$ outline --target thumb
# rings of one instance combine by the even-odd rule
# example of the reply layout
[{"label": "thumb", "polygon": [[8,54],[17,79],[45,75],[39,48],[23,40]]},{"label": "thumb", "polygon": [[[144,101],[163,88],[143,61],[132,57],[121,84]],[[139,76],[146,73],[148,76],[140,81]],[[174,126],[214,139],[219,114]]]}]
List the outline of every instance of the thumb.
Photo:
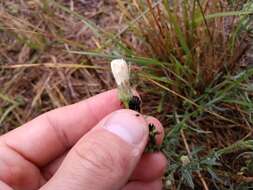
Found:
[{"label": "thumb", "polygon": [[71,150],[56,173],[45,186],[42,187],[43,190],[59,189],[64,190],[81,190],[85,189],[100,190],[117,190],[124,186],[127,183],[128,179],[136,166],[143,152],[147,142],[148,136],[148,129],[147,124],[143,117],[139,113],[129,110],[120,110],[111,114],[105,118],[95,127],[82,138],[79,141]]}]

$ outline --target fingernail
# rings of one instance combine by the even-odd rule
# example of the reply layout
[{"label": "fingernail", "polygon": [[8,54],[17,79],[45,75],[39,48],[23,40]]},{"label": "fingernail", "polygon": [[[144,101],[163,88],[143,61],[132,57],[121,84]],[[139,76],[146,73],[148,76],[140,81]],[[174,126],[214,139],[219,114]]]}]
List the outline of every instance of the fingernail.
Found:
[{"label": "fingernail", "polygon": [[136,112],[128,110],[119,110],[121,111],[114,112],[108,119],[104,124],[104,128],[118,136],[125,141],[130,144],[134,144],[135,145],[140,144],[143,139],[144,141],[144,137],[147,132],[148,134],[148,131],[145,120],[141,117],[137,116]]}]

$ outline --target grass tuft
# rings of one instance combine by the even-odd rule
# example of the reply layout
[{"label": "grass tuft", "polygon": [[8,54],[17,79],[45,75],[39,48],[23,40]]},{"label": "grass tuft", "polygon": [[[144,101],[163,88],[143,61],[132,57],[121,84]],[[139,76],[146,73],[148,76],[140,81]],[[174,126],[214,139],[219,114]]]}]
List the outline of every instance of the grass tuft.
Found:
[{"label": "grass tuft", "polygon": [[252,143],[253,109],[252,63],[253,47],[253,4],[251,0],[210,0],[118,0],[105,2],[100,0],[88,1],[18,1],[17,0],[0,2],[0,128],[3,133],[22,124],[41,113],[54,108],[73,103],[96,94],[106,89],[111,89],[114,85],[108,66],[109,61],[116,58],[125,58],[131,65],[133,85],[137,87],[143,99],[143,112],[158,117],[165,126],[166,135],[162,150],[170,161],[164,180],[166,189],[222,189],[233,190],[249,189],[253,181]]}]

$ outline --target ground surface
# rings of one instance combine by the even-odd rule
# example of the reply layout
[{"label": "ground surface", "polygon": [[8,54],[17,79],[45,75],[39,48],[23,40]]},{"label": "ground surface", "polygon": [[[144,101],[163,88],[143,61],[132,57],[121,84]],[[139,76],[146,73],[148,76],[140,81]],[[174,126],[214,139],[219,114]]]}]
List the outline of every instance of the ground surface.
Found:
[{"label": "ground surface", "polygon": [[[67,53],[67,48],[80,49],[91,49],[96,47],[96,42],[91,31],[78,19],[58,9],[57,12],[51,15],[46,11],[41,8],[42,5],[36,1],[2,1],[0,4],[0,26],[3,27],[0,31],[0,65],[11,66],[18,64],[28,64],[15,69],[0,69],[0,93],[2,97],[0,104],[1,131],[5,132],[13,128],[17,127],[44,112],[54,108],[70,104],[86,98],[108,89],[115,87],[114,83],[111,79],[111,75],[109,71],[109,62],[102,60],[93,61],[86,56],[74,55]],[[119,26],[119,19],[117,11],[114,1],[83,1],[58,1],[63,5],[79,13],[86,18],[89,18],[104,29],[111,30],[116,30]],[[101,70],[79,68],[82,63],[94,66],[102,66]],[[35,67],[25,67],[34,63],[40,65]],[[57,68],[58,64],[64,64],[63,68]],[[77,67],[70,64],[79,64]],[[30,40],[32,44],[26,44]]]},{"label": "ground surface", "polygon": [[[124,1],[112,0],[59,0],[55,5],[52,1],[22,0],[0,1],[0,134],[4,133],[19,126],[46,111],[76,102],[115,87],[115,83],[112,79],[109,66],[110,60],[99,56],[91,56],[76,54],[70,51],[93,51],[101,47],[107,40],[104,36],[110,36],[110,32],[119,33],[126,28],[126,13],[119,8],[118,3]],[[169,157],[178,158],[171,161],[170,172],[174,165],[179,168],[173,176],[178,182],[182,171],[192,171],[196,187],[203,188],[203,183],[198,172],[200,171],[211,188],[215,189],[215,185],[210,181],[211,175],[207,174],[206,155],[214,149],[225,148],[242,139],[253,139],[252,123],[248,123],[251,113],[242,109],[237,105],[227,103],[215,104],[202,114],[186,122],[191,128],[188,132],[183,127],[176,124],[184,116],[182,110],[188,105],[182,101],[181,107],[175,108],[175,104],[181,99],[174,99],[174,95],[157,86],[150,82],[143,83],[136,82],[139,91],[144,103],[143,113],[157,116],[172,136],[168,139],[166,152]],[[221,166],[215,171],[225,182],[220,186],[225,189],[238,189],[236,185],[246,182],[253,183],[252,173],[247,170],[241,171],[251,158],[248,154],[244,157],[239,147],[247,148],[247,144],[241,144],[224,151],[226,155],[220,160]],[[252,66],[253,60],[253,49],[252,38],[247,38],[245,43],[241,43],[243,48],[246,43],[247,48],[239,56],[235,66],[241,71]],[[137,39],[133,37],[131,27],[122,36],[123,41],[128,47],[135,46],[141,55],[150,50],[143,46]],[[180,157],[188,152],[185,147],[185,143],[189,145],[192,152],[197,152],[197,145],[201,146],[204,150],[197,154],[197,158],[192,158],[192,165],[188,168],[181,167]],[[234,118],[237,123],[232,123],[217,117],[216,113],[221,114],[225,117]],[[215,92],[211,92],[208,101],[213,102],[217,100]],[[108,46],[103,52],[117,54],[116,50]],[[206,70],[207,75],[212,72],[212,58]],[[230,19],[228,19],[224,31],[230,30]],[[133,65],[132,70],[137,73],[142,70]],[[252,90],[248,98],[251,106],[252,102]],[[158,74],[164,73],[170,77],[170,73],[158,70]],[[235,154],[230,154],[231,149],[240,150]],[[151,38],[156,44],[152,48],[156,50],[157,39]],[[215,45],[220,44],[222,40],[216,40]],[[195,165],[202,160],[204,165]],[[227,184],[237,184],[230,188]],[[175,116],[174,109],[180,114]],[[87,24],[87,19],[93,22]],[[173,134],[179,135],[174,139]],[[161,52],[161,56],[160,60],[164,60]],[[178,44],[174,47],[177,51]],[[134,18],[130,14],[128,18]],[[191,174],[185,173],[186,177]],[[106,35],[101,36],[101,32]],[[155,36],[155,31],[151,36]],[[178,128],[180,132],[176,133]],[[189,189],[187,185],[185,189]]]}]

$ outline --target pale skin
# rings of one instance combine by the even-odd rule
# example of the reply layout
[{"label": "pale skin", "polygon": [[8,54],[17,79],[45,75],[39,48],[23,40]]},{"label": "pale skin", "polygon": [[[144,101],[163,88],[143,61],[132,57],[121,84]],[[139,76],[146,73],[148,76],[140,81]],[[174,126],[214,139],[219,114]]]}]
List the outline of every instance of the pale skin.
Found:
[{"label": "pale skin", "polygon": [[147,126],[147,123],[154,123],[160,133],[157,138],[157,144],[161,143],[163,138],[163,130],[162,126],[158,120],[152,117],[144,117],[136,112],[128,110],[122,110],[122,106],[117,96],[116,90],[111,90],[106,92],[72,105],[56,109],[41,115],[33,120],[14,130],[0,137],[0,190],[31,190],[40,189],[47,190],[51,189],[72,190],[81,190],[85,189],[102,190],[162,190],[162,178],[167,162],[162,153],[143,153],[148,137],[148,129],[144,129],[144,134],[137,146],[127,143],[116,135],[103,128],[106,122],[114,122],[109,119],[115,117],[112,115],[119,115],[116,119],[111,119],[117,121],[117,118],[123,117],[119,122],[126,120],[123,125],[132,124]]}]

